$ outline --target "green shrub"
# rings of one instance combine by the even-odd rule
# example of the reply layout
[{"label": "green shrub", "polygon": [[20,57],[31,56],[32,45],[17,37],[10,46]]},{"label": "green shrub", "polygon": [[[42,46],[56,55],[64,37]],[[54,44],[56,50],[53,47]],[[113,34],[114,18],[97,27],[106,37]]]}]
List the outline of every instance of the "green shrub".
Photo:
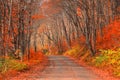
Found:
[{"label": "green shrub", "polygon": [[114,72],[112,73],[118,76],[120,76],[120,49],[114,50],[109,50],[111,49],[107,50],[100,50],[101,54],[93,59],[93,62],[95,66],[100,67],[105,67],[110,66],[111,68],[110,69]]},{"label": "green shrub", "polygon": [[1,67],[1,72],[3,72],[3,73],[8,71],[9,70],[13,70],[22,71],[28,69],[28,66],[25,64],[21,62],[17,61],[13,59],[5,59],[4,65],[3,63]]},{"label": "green shrub", "polygon": [[95,65],[98,66],[103,65],[101,64],[105,61],[107,61],[108,57],[103,55],[99,55],[101,56],[95,58]]},{"label": "green shrub", "polygon": [[14,69],[15,70],[20,71],[24,70],[28,68],[27,65],[21,62],[15,61],[16,60],[11,60],[8,65],[10,66],[10,69]]}]

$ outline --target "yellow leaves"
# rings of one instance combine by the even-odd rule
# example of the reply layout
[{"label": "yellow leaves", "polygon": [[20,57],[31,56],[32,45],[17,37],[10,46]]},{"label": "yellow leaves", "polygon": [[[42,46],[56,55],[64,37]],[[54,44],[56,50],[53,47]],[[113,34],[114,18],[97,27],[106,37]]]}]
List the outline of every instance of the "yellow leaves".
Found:
[{"label": "yellow leaves", "polygon": [[36,14],[32,16],[32,19],[42,19],[46,17],[43,15]]},{"label": "yellow leaves", "polygon": [[21,71],[27,69],[29,67],[24,63],[20,62],[13,59],[5,59],[5,60],[4,64],[0,67],[0,71],[4,73],[8,71],[9,70],[14,70]]},{"label": "yellow leaves", "polygon": [[115,53],[117,52],[110,49],[108,50],[104,50],[100,49],[99,51],[104,55],[111,55]]},{"label": "yellow leaves", "polygon": [[69,50],[64,54],[66,54],[70,56],[74,56],[74,58],[77,53],[78,55],[78,50],[73,48],[74,49]]},{"label": "yellow leaves", "polygon": [[[95,66],[99,67],[103,67],[104,68],[108,67],[108,70],[112,71],[113,73],[114,74],[118,76],[120,76],[120,48],[119,48],[115,50],[108,49],[110,50],[101,50],[103,49],[100,50],[101,54],[93,59],[92,62],[92,64],[93,62]],[[110,70],[109,68],[110,66]]]},{"label": "yellow leaves", "polygon": [[99,55],[101,56],[95,57],[95,63],[94,61],[95,65],[96,66],[102,66],[100,67],[107,65],[105,63],[108,59],[108,57],[103,55]]},{"label": "yellow leaves", "polygon": [[112,64],[116,63],[116,60],[114,59],[113,58],[110,62],[110,64]]},{"label": "yellow leaves", "polygon": [[[80,45],[74,46],[74,47],[72,47],[73,48],[65,52],[64,55],[70,56],[79,59],[80,58],[80,60],[84,60],[89,57],[88,56],[91,55],[89,54],[90,53],[88,49],[85,48],[85,46],[80,46]],[[81,57],[81,58],[80,57]]]},{"label": "yellow leaves", "polygon": [[78,46],[76,46],[71,49],[65,52],[65,55],[68,55],[73,57],[77,57],[80,51],[80,47]]}]

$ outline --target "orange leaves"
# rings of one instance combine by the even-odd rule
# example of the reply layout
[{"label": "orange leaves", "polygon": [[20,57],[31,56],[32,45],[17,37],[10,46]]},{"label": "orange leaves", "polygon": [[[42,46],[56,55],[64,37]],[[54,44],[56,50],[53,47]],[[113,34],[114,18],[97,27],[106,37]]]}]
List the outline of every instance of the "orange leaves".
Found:
[{"label": "orange leaves", "polygon": [[81,9],[79,8],[77,8],[77,15],[79,16],[83,15],[81,13]]},{"label": "orange leaves", "polygon": [[13,35],[17,35],[18,33],[18,29],[19,28],[15,27],[14,26],[13,31],[15,34]]},{"label": "orange leaves", "polygon": [[36,14],[32,16],[32,19],[42,19],[46,17],[43,15]]},{"label": "orange leaves", "polygon": [[30,54],[30,58],[36,60],[44,58],[44,57],[43,53],[39,51],[38,52],[34,52],[31,48]]},{"label": "orange leaves", "polygon": [[[30,51],[30,57],[29,61],[32,62],[28,64],[35,64],[39,62],[41,62],[46,59],[45,55],[40,51],[35,52],[34,49],[31,48]],[[24,59],[26,62],[27,58],[26,60],[27,55],[25,55]]]},{"label": "orange leaves", "polygon": [[97,42],[98,46],[98,48],[111,48],[120,46],[120,20],[116,20],[118,21],[115,21],[110,24],[103,29],[103,31],[104,35],[103,35],[102,39],[100,39],[100,35],[98,35],[99,37],[97,39],[98,44]]}]

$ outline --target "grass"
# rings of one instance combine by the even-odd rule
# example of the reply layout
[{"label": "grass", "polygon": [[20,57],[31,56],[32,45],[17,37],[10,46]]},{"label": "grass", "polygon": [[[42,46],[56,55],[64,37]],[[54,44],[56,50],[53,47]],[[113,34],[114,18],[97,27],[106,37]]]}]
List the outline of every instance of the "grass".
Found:
[{"label": "grass", "polygon": [[0,60],[0,72],[3,73],[4,73],[10,70],[22,71],[28,69],[28,67],[25,63],[18,61],[14,59],[5,59],[4,62],[1,62]]}]

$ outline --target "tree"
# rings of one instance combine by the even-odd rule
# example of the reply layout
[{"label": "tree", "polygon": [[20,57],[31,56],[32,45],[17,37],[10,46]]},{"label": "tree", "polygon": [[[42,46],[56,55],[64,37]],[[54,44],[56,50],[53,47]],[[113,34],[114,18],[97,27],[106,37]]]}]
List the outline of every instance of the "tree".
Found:
[{"label": "tree", "polygon": [[20,49],[20,51],[21,49],[23,56],[27,49],[28,54],[27,52],[28,56],[29,56],[30,51],[28,50],[30,50],[30,46],[32,31],[34,27],[32,26],[36,24],[33,24],[32,16],[37,12],[36,9],[40,9],[36,7],[38,7],[37,3],[41,1],[37,0],[26,0],[28,1],[24,0],[0,0],[0,29],[0,55],[3,55],[4,57],[9,55],[9,53],[15,53],[16,51],[16,50]]},{"label": "tree", "polygon": [[[96,43],[97,31],[100,31],[102,35],[102,28],[109,23],[110,23],[110,21],[114,19],[114,13],[113,15],[114,9],[113,11],[114,6],[112,5],[114,5],[114,1],[112,0],[113,1],[105,0],[107,1],[97,0],[90,0],[92,1],[84,0],[70,0],[68,1],[63,1],[61,5],[62,5],[63,10],[70,22],[72,22],[73,26],[75,26],[76,31],[78,38],[79,38],[81,34],[85,37],[87,46],[91,52],[91,55],[95,55],[96,51],[96,45],[95,47]],[[80,15],[78,15],[76,10],[79,9],[80,11]]]}]

